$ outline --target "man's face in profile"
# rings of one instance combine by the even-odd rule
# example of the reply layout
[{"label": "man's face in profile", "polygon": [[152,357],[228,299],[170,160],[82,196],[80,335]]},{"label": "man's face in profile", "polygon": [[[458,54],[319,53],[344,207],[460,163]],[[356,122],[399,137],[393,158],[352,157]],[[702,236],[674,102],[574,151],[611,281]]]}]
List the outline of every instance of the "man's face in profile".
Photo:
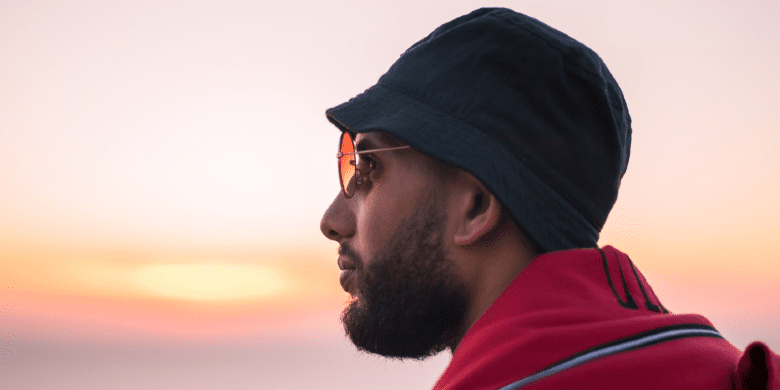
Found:
[{"label": "man's face in profile", "polygon": [[[444,201],[438,197],[444,182],[433,176],[431,170],[419,166],[426,157],[411,149],[403,151],[382,153],[366,156],[375,164],[366,180],[349,200],[340,193],[323,217],[322,229],[326,236],[339,242],[340,266],[346,270],[342,282],[352,297],[341,318],[348,336],[359,349],[389,357],[408,358],[424,358],[442,351],[456,340],[463,324],[469,300],[465,286],[460,282],[453,262],[448,258],[443,242],[446,219]],[[374,133],[357,137],[357,150],[398,145]],[[360,144],[363,138],[372,142]]]}]

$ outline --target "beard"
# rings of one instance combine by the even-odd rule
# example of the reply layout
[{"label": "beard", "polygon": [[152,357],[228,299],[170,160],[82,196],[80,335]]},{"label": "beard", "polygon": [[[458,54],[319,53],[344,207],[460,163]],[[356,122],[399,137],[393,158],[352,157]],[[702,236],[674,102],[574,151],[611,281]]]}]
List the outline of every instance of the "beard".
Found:
[{"label": "beard", "polygon": [[356,267],[356,287],[361,298],[354,298],[342,312],[341,320],[347,335],[358,349],[387,357],[421,359],[434,355],[459,341],[469,301],[469,297],[465,285],[459,282],[453,269],[455,265],[446,255],[442,242],[445,217],[441,207],[433,199],[426,207],[416,208],[421,211],[401,223],[383,250],[364,268],[359,255],[344,245],[340,251],[354,260]]}]

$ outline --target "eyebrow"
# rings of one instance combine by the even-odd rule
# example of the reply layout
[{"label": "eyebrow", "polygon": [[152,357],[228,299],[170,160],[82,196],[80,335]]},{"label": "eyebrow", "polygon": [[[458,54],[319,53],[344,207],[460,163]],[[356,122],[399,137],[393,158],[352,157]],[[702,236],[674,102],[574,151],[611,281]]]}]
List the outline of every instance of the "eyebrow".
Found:
[{"label": "eyebrow", "polygon": [[385,141],[380,135],[369,137],[365,136],[360,139],[360,141],[357,141],[355,147],[356,151],[360,151],[378,149],[393,147],[398,146],[407,146],[402,143],[395,144],[395,142],[391,143]]}]

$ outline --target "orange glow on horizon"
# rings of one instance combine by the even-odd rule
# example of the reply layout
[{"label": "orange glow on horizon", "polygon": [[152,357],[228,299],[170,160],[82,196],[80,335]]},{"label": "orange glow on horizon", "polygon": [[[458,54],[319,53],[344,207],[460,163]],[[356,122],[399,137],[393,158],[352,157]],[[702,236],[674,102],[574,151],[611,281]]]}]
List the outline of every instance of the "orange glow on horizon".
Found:
[{"label": "orange glow on horizon", "polygon": [[55,294],[81,294],[159,300],[204,302],[285,302],[297,304],[342,296],[343,292],[338,285],[338,272],[335,252],[319,250],[304,251],[278,250],[191,250],[150,248],[129,250],[111,246],[46,245],[29,243],[24,245],[0,244],[0,265],[5,271],[6,284],[29,290]]}]

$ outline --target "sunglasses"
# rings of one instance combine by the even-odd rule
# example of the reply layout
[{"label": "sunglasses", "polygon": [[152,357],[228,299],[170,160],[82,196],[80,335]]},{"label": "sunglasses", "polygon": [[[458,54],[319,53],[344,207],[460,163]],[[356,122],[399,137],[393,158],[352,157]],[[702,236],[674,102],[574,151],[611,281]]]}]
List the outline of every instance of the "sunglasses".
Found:
[{"label": "sunglasses", "polygon": [[370,162],[368,168],[364,168],[364,172],[356,168],[361,165],[360,154],[374,153],[376,152],[410,148],[410,145],[386,148],[359,151],[355,151],[356,147],[352,135],[348,132],[344,131],[340,137],[339,146],[339,151],[337,155],[341,188],[346,198],[350,198],[353,196],[356,186],[361,185],[363,181],[362,176],[367,175],[374,167],[374,161]]}]

